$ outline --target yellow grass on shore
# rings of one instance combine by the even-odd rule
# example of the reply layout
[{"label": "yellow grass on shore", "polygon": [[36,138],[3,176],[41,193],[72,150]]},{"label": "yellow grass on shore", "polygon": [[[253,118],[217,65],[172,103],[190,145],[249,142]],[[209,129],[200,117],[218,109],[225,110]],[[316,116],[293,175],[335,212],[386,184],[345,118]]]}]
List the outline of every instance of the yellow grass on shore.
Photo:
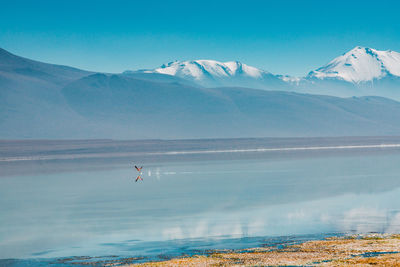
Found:
[{"label": "yellow grass on shore", "polygon": [[154,267],[169,266],[288,266],[367,266],[371,265],[382,266],[400,266],[400,235],[379,235],[336,237],[318,241],[311,241],[296,245],[289,246],[283,249],[258,248],[242,250],[225,253],[212,253],[206,256],[201,255],[197,255],[189,257],[177,258],[161,262],[150,262],[139,264],[131,264],[125,266],[150,266]]}]

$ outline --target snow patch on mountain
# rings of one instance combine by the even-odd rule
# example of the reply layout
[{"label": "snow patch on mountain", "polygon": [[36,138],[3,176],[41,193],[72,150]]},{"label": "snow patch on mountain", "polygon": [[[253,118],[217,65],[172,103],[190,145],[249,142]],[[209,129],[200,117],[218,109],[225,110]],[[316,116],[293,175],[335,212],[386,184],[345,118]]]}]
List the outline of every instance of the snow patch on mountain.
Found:
[{"label": "snow patch on mountain", "polygon": [[303,78],[293,76],[285,75],[277,75],[277,77],[283,81],[288,83],[297,85],[305,79]]}]

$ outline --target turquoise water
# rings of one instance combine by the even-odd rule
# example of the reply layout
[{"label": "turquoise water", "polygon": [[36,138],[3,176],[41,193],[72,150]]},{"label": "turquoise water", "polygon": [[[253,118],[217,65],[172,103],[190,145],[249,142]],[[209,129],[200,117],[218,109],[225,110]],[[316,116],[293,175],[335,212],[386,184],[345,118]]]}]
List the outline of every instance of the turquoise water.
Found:
[{"label": "turquoise water", "polygon": [[[130,164],[119,164],[112,167],[74,171],[73,164],[69,164],[69,170],[0,176],[0,259],[52,258],[85,255],[92,256],[143,256],[155,254],[185,252],[201,248],[242,248],[261,245],[268,237],[314,235],[339,233],[400,232],[400,151],[396,149],[351,153],[347,152],[313,154],[289,152],[275,157],[273,153],[252,153],[253,157],[236,158],[226,155],[220,159],[187,155],[184,160],[149,160],[143,164],[143,181],[135,183],[137,173]],[[45,162],[49,165],[60,162]]]}]

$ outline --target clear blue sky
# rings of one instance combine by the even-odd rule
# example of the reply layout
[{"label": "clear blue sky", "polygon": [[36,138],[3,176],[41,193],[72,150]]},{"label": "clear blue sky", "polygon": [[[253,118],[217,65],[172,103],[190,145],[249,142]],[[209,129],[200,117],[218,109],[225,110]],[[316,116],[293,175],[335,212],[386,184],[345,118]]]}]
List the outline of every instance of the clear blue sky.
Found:
[{"label": "clear blue sky", "polygon": [[129,69],[152,68],[173,60],[212,59],[221,61],[238,60],[277,74],[304,75],[335,57],[358,45],[371,47],[381,50],[391,49],[400,52],[400,24],[399,19],[400,1],[254,1],[207,1],[167,1],[118,1],[73,1],[48,1],[44,0],[36,1],[0,0],[0,47],[22,56],[46,62],[63,64],[90,70],[110,72],[119,72]]}]

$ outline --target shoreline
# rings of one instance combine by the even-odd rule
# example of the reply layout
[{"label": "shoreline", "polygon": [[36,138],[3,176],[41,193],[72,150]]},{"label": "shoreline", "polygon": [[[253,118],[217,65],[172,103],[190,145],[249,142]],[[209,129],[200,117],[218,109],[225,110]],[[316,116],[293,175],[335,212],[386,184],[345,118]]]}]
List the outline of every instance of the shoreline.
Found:
[{"label": "shoreline", "polygon": [[182,254],[178,256],[159,255],[156,259],[149,260],[146,256],[127,256],[123,257],[115,255],[103,256],[76,256],[48,259],[6,259],[0,260],[0,265],[43,266],[47,265],[60,266],[120,266],[131,267],[135,266],[150,267],[191,266],[367,266],[371,265],[386,266],[400,266],[400,234],[377,234],[336,235],[300,241],[276,243],[270,246],[261,245],[257,247],[241,249],[213,249],[195,254]]},{"label": "shoreline", "polygon": [[211,252],[207,255],[195,255],[187,257],[178,257],[164,261],[139,263],[135,264],[127,264],[123,266],[188,266],[306,266],[363,266],[368,265],[391,266],[400,266],[400,234],[370,234],[366,235],[358,235],[330,237],[320,240],[307,241],[300,244],[290,245],[282,248],[272,249],[268,247],[261,247],[223,252],[218,251]]}]

